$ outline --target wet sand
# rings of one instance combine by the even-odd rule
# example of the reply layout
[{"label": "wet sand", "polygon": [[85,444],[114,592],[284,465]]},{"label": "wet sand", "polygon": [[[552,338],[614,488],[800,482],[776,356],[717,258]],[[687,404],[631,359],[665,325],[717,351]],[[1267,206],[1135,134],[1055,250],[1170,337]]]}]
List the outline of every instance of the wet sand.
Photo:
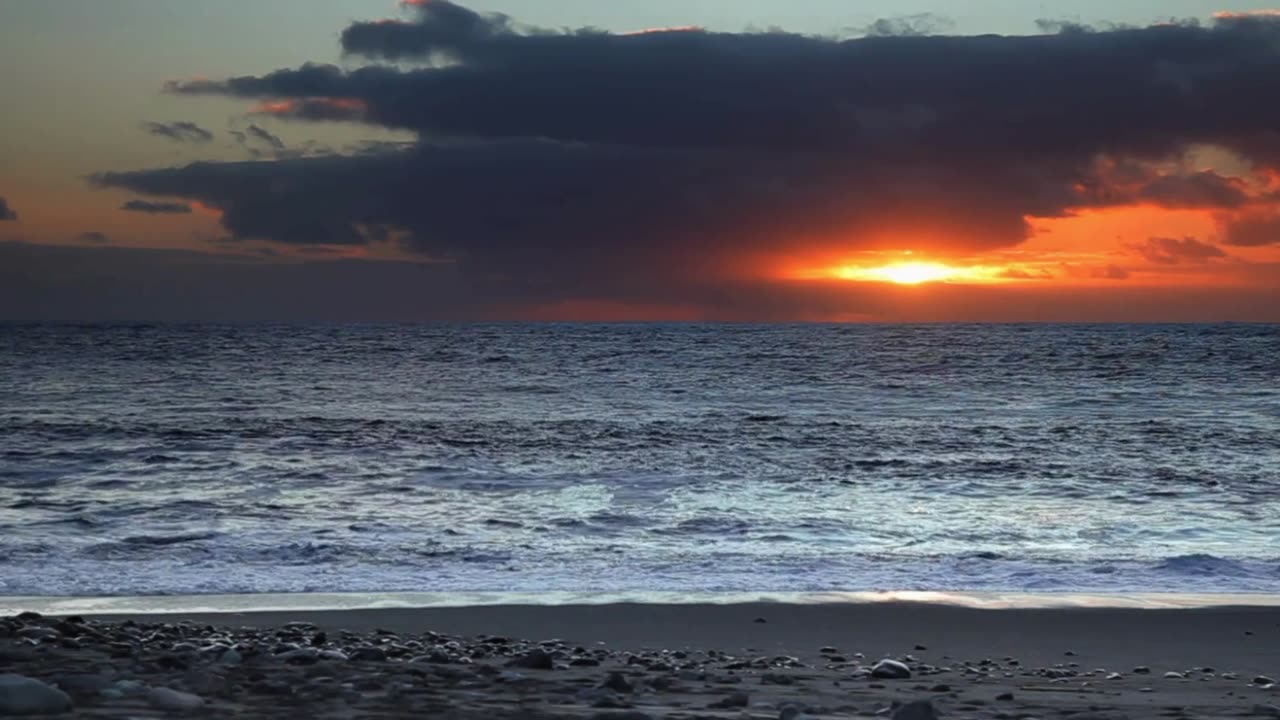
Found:
[{"label": "wet sand", "polygon": [[[989,610],[908,603],[805,605],[755,603],[734,605],[656,605],[524,606],[97,617],[85,619],[11,618],[0,624],[0,670],[68,688],[79,717],[208,716],[283,717],[636,718],[845,718],[850,717],[947,718],[1193,718],[1280,717],[1280,691],[1270,679],[1280,677],[1280,608],[1125,609],[1099,608]],[[901,662],[911,677],[887,677],[891,664],[872,671],[884,658]],[[176,710],[174,696],[192,707]]]}]

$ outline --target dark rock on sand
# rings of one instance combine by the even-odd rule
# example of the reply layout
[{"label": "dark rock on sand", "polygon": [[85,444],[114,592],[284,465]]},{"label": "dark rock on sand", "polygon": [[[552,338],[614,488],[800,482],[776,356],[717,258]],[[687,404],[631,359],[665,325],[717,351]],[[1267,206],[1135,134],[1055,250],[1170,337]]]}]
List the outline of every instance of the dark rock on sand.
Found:
[{"label": "dark rock on sand", "polygon": [[907,703],[897,708],[891,715],[891,720],[937,720],[938,716],[936,711],[931,701],[927,700],[921,700]]},{"label": "dark rock on sand", "polygon": [[21,675],[13,674],[2,674],[0,678],[0,715],[9,716],[58,714],[69,711],[73,704],[71,698],[68,694],[41,681]]},{"label": "dark rock on sand", "polygon": [[635,690],[633,686],[622,673],[614,672],[609,674],[608,678],[602,683],[601,687],[609,689],[619,693],[631,693]]},{"label": "dark rock on sand", "polygon": [[1271,685],[1275,685],[1275,680],[1267,676],[1260,675],[1255,677],[1252,681],[1254,685],[1264,686]]},{"label": "dark rock on sand", "polygon": [[731,709],[744,708],[749,705],[749,697],[747,693],[741,692],[736,692],[724,698],[709,705],[710,709]]},{"label": "dark rock on sand", "polygon": [[871,676],[878,679],[908,679],[912,677],[912,673],[908,666],[901,662],[890,659],[883,659],[872,668]]},{"label": "dark rock on sand", "polygon": [[73,698],[88,698],[98,696],[102,691],[112,687],[113,681],[111,677],[100,674],[71,674],[57,679],[56,683],[57,687],[67,693]]},{"label": "dark rock on sand", "polygon": [[384,662],[388,659],[386,651],[378,647],[362,647],[354,650],[348,655],[349,660],[356,662]]},{"label": "dark rock on sand", "polygon": [[550,670],[554,669],[554,661],[550,654],[543,650],[539,649],[535,649],[522,656],[513,659],[507,663],[507,667],[516,667],[528,669],[543,670]]}]

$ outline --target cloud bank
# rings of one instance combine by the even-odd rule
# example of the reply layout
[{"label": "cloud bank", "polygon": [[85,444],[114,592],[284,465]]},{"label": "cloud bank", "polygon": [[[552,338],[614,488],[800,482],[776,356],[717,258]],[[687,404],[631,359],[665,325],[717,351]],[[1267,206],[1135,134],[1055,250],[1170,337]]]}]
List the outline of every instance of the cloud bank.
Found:
[{"label": "cloud bank", "polygon": [[[355,123],[415,132],[419,141],[409,149],[315,157],[281,156],[272,134],[245,136],[276,152],[270,162],[198,163],[178,168],[102,172],[97,184],[217,208],[230,235],[304,246],[363,246],[395,239],[407,250],[542,301],[600,297],[638,301],[676,294],[694,301],[735,292],[751,258],[908,248],[946,256],[1016,247],[1030,236],[1029,218],[1058,218],[1089,210],[1135,205],[1216,212],[1225,244],[1256,247],[1280,241],[1280,17],[1224,14],[1210,22],[1096,30],[1069,25],[1041,35],[956,37],[924,34],[929,23],[846,40],[772,32],[720,33],[687,28],[629,34],[538,28],[441,0],[408,4],[412,18],[353,23],[341,33],[342,53],[374,63],[353,69],[313,62],[260,75],[170,83],[170,94],[242,97],[257,113],[288,121]],[[1140,250],[1155,262],[1207,260],[1217,256],[1167,237]],[[1233,158],[1233,167],[1204,167],[1189,159],[1206,147]],[[1119,266],[1091,273],[1123,280],[1129,273]]]}]

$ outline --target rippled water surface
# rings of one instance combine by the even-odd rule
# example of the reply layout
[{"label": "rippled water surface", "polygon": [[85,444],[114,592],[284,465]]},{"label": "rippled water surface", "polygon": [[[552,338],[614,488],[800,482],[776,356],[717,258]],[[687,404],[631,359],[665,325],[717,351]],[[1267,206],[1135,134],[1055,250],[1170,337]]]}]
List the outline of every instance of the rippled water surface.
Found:
[{"label": "rippled water surface", "polygon": [[1280,591],[1280,326],[933,326],[442,325],[297,327],[139,326],[0,326],[0,594],[111,594],[326,591],[1034,590]]}]

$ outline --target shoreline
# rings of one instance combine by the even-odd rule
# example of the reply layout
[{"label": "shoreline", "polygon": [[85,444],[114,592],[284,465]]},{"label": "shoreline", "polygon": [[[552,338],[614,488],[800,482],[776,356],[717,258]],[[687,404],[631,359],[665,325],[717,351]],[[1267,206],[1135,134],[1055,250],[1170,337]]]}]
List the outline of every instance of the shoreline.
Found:
[{"label": "shoreline", "polygon": [[28,611],[49,615],[169,615],[394,610],[512,606],[685,605],[730,606],[748,604],[804,605],[850,605],[907,604],[997,610],[1091,608],[1122,609],[1280,608],[1280,593],[1188,593],[996,592],[874,591],[781,593],[771,592],[679,592],[615,593],[583,592],[477,592],[287,593],[114,596],[0,596],[0,617]]},{"label": "shoreline", "polygon": [[[1280,607],[1124,608],[1091,607],[991,609],[908,602],[797,604],[758,602],[733,604],[502,605],[352,610],[108,615],[85,618],[24,616],[0,620],[0,673],[17,673],[73,694],[77,716],[109,718],[148,717],[180,711],[243,717],[402,717],[657,720],[881,717],[904,720],[943,718],[1067,718],[1071,719],[1280,717],[1280,692],[1272,679],[1280,675]],[[884,660],[897,661],[906,675],[882,678],[875,669]]]}]

